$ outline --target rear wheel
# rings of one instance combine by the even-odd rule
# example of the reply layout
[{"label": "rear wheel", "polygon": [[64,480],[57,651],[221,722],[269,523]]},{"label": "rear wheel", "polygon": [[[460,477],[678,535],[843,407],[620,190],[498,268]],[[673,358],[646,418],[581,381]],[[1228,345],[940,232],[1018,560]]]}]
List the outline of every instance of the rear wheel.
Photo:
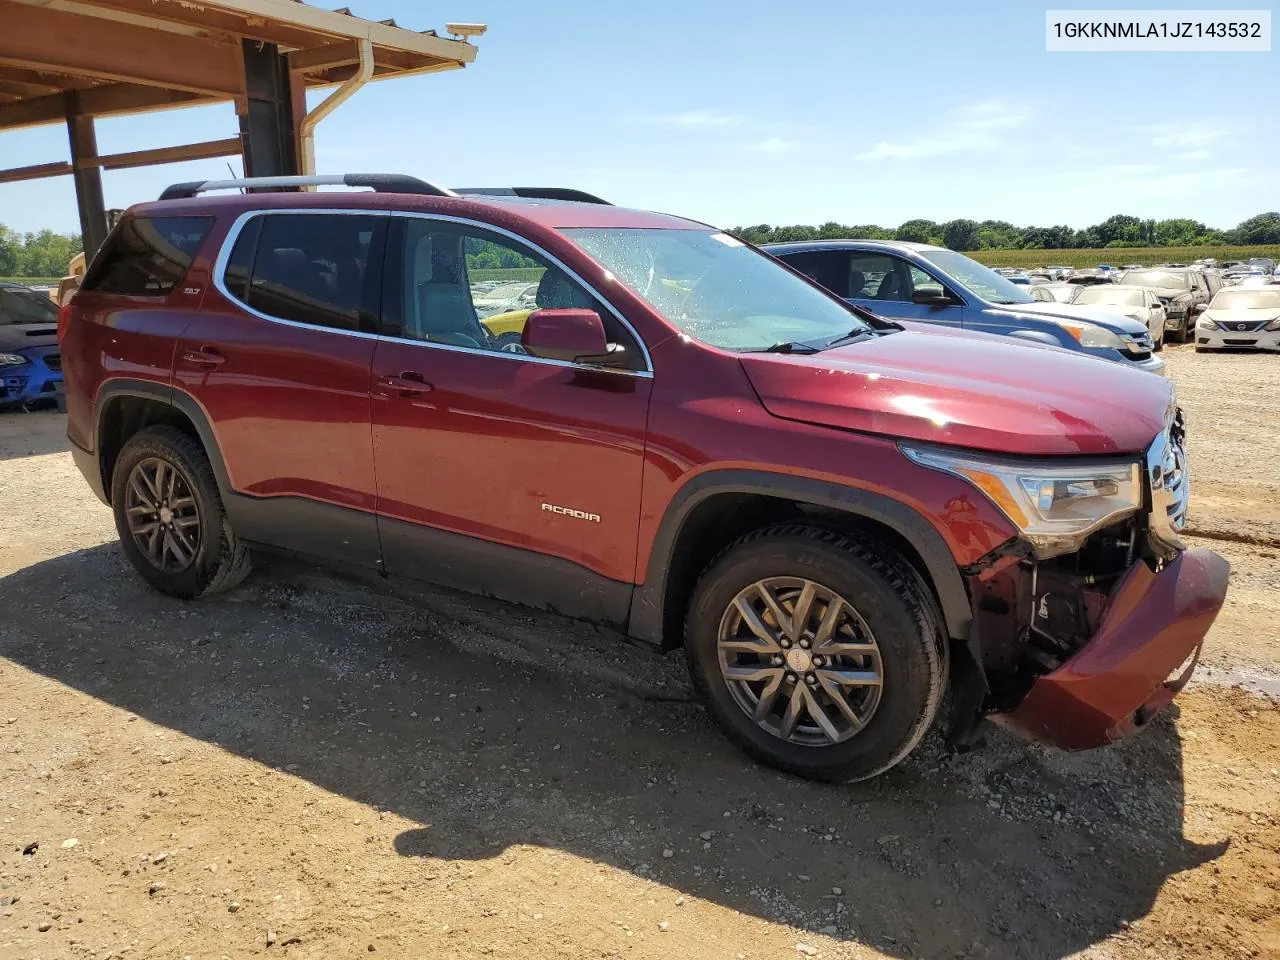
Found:
[{"label": "rear wheel", "polygon": [[156,589],[173,596],[190,599],[232,587],[244,579],[250,568],[249,550],[235,538],[225,514],[209,460],[200,442],[172,426],[153,426],[139,431],[124,445],[115,464],[112,479],[112,505],[122,549],[137,571]]},{"label": "rear wheel", "polygon": [[946,642],[933,598],[916,572],[896,553],[875,541],[813,527],[788,525],[760,530],[737,541],[708,568],[695,591],[686,623],[686,649],[693,678],[713,719],[734,743],[761,762],[805,777],[824,780],[857,780],[872,777],[899,763],[917,745],[934,720],[946,681]]}]

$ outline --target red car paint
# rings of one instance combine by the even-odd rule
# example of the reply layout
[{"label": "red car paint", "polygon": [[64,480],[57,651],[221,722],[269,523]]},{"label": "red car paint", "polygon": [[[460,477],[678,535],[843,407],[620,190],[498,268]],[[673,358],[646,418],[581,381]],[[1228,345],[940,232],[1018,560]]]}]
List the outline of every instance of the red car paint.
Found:
[{"label": "red car paint", "polygon": [[[709,478],[740,473],[800,481],[836,502],[856,491],[896,505],[912,520],[904,526],[943,543],[951,575],[977,576],[974,569],[1018,532],[993,503],[964,480],[915,465],[897,447],[904,440],[985,450],[1013,456],[1138,456],[1160,431],[1172,396],[1169,381],[1072,354],[911,324],[907,332],[812,355],[736,354],[689,339],[559,231],[573,227],[707,229],[690,221],[603,205],[519,203],[403,195],[299,193],[213,197],[139,205],[130,216],[214,216],[214,225],[184,280],[165,301],[78,293],[62,340],[70,435],[78,464],[101,497],[110,495],[98,432],[101,400],[114,380],[150,384],[172,399],[185,398],[206,418],[232,493],[257,503],[307,502],[340,508],[356,519],[327,545],[326,555],[377,565],[389,574],[421,574],[417,557],[374,525],[393,522],[558,559],[628,589],[632,632],[666,643],[671,637],[638,627],[646,603],[662,603],[674,557],[667,531],[687,493]],[[420,344],[264,321],[222,295],[212,281],[213,262],[238,215],[261,208],[394,211],[454,217],[507,230],[558,258],[619,310],[648,349],[653,378],[530,363],[477,353],[423,350]],[[1092,638],[1064,667],[1039,679],[1009,720],[1030,734],[1072,747],[1106,743],[1163,694],[1167,672],[1199,646],[1225,596],[1225,564],[1194,553],[1155,572],[1139,562],[1116,589]],[[953,617],[945,590],[937,586],[954,639],[962,640],[966,616]],[[598,522],[574,522],[547,505],[589,512]],[[362,532],[372,531],[371,547],[356,546]]]}]

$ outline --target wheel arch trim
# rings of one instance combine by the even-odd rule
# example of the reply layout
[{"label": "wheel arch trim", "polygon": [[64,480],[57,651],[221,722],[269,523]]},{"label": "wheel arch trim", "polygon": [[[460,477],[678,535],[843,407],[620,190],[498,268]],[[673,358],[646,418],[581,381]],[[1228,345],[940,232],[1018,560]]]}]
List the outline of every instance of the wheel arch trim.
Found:
[{"label": "wheel arch trim", "polygon": [[118,377],[107,380],[99,389],[95,403],[92,442],[93,454],[99,465],[105,490],[110,491],[110,478],[106,477],[101,458],[100,432],[105,415],[113,400],[122,397],[134,397],[158,401],[179,411],[192,423],[209,459],[221,492],[225,495],[233,490],[212,425],[204,409],[192,395],[169,384],[131,378]]},{"label": "wheel arch trim", "polygon": [[627,632],[637,638],[661,646],[664,640],[664,609],[673,554],[686,522],[700,504],[719,494],[744,494],[789,500],[830,509],[880,523],[894,531],[916,550],[937,593],[948,633],[953,639],[966,637],[972,620],[970,600],[959,569],[942,535],[919,511],[891,497],[859,488],[839,485],[815,479],[748,469],[712,470],[694,477],[677,490],[668,505],[652,543],[643,583],[636,586]]}]

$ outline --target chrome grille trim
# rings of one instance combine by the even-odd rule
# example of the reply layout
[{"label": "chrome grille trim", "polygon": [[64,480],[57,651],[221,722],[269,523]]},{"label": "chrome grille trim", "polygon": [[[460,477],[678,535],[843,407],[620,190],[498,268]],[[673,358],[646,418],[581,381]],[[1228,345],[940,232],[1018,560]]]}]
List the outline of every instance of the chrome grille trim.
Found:
[{"label": "chrome grille trim", "polygon": [[1185,426],[1182,411],[1174,406],[1166,422],[1166,427],[1154,440],[1146,453],[1146,467],[1151,497],[1149,520],[1151,531],[1158,539],[1171,546],[1180,548],[1182,544],[1179,533],[1186,525],[1191,485],[1187,468],[1185,450]]}]

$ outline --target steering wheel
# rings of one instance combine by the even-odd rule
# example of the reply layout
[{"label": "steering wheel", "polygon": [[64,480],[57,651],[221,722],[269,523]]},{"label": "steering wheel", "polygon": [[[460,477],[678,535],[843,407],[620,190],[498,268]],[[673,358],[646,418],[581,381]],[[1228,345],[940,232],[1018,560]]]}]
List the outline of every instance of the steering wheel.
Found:
[{"label": "steering wheel", "polygon": [[430,337],[432,341],[443,344],[478,349],[485,349],[479,340],[467,334],[455,331],[445,331]]}]

